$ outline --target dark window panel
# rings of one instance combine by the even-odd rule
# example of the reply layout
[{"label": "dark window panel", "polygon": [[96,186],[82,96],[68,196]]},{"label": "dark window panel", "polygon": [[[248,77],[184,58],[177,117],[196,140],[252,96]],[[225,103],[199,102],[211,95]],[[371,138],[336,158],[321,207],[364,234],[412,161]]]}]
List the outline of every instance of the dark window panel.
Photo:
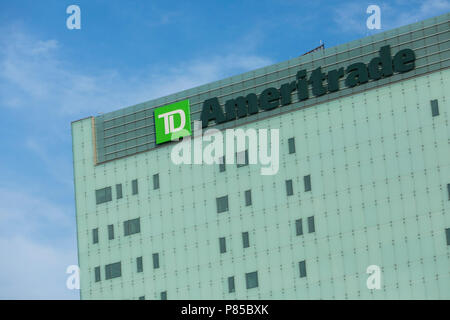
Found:
[{"label": "dark window panel", "polygon": [[258,278],[257,271],[254,272],[246,273],[246,287],[247,289],[251,289],[257,287],[258,287]]},{"label": "dark window panel", "polygon": [[295,221],[296,231],[296,235],[298,236],[303,235],[303,230],[302,219],[298,219]]},{"label": "dark window panel", "polygon": [[226,241],[225,237],[221,237],[220,239],[219,237],[219,243],[220,253],[225,253],[226,251]]},{"label": "dark window panel", "polygon": [[234,276],[230,277],[228,277],[228,292],[231,293],[235,292],[235,283]]},{"label": "dark window panel", "polygon": [[238,168],[241,167],[245,166],[249,164],[249,161],[248,150],[244,150],[246,151],[243,151],[236,153],[236,163]]},{"label": "dark window panel", "polygon": [[314,216],[310,216],[312,217],[308,217],[308,232],[311,233],[315,232],[315,227]]},{"label": "dark window panel", "polygon": [[249,241],[249,233],[247,232],[243,232],[242,235],[243,244],[243,248],[248,248],[250,246]]},{"label": "dark window panel", "polygon": [[145,300],[145,296],[141,296],[140,295],[139,300]]},{"label": "dark window panel", "polygon": [[439,113],[438,100],[431,100],[430,103],[431,104],[432,116],[434,117],[439,115]]},{"label": "dark window panel", "polygon": [[289,138],[288,141],[289,154],[291,154],[295,153],[295,138]]},{"label": "dark window panel", "polygon": [[161,298],[161,300],[167,300],[167,291],[162,291],[164,292],[161,292],[160,296]]},{"label": "dark window panel", "polygon": [[121,277],[121,262],[119,262],[115,263],[109,264],[105,266],[105,278],[106,280],[118,277]]},{"label": "dark window panel", "polygon": [[450,228],[446,228],[445,233],[446,231],[446,235],[447,245],[450,245]]},{"label": "dark window panel", "polygon": [[160,185],[159,176],[159,174],[154,174],[153,177],[153,189],[159,189]]},{"label": "dark window panel", "polygon": [[124,235],[126,236],[141,232],[140,231],[140,218],[136,218],[136,219],[129,220],[124,222]]},{"label": "dark window panel", "polygon": [[122,190],[122,184],[116,184],[116,197],[117,199],[121,199],[123,197]]},{"label": "dark window panel", "polygon": [[447,184],[448,198],[449,201],[450,199],[450,184]]},{"label": "dark window panel", "polygon": [[98,242],[98,228],[96,228],[92,230],[93,240],[93,244],[99,243]]},{"label": "dark window panel", "polygon": [[289,196],[293,195],[293,189],[292,180],[287,180],[285,181],[286,185],[286,190],[287,196]]},{"label": "dark window panel", "polygon": [[225,160],[225,156],[223,156],[222,158],[221,156],[219,163],[220,161],[219,166],[219,172],[224,172],[226,169]]},{"label": "dark window panel", "polygon": [[299,262],[299,268],[300,278],[305,277],[306,277],[307,273],[306,272],[306,263],[304,260]]},{"label": "dark window panel", "polygon": [[152,257],[153,261],[153,268],[156,269],[160,267],[159,258],[159,253],[153,253]]},{"label": "dark window panel", "polygon": [[96,190],[96,205],[107,202],[112,200],[111,187],[107,187],[105,188],[104,188]]},{"label": "dark window panel", "polygon": [[98,267],[95,267],[95,282],[97,282],[101,281],[100,266],[96,266]]},{"label": "dark window panel", "polygon": [[311,191],[311,179],[310,175],[306,175],[308,176],[304,176],[304,182],[305,192],[310,191]]},{"label": "dark window panel", "polygon": [[132,181],[132,194],[134,195],[138,194],[138,183],[137,179],[133,180]]},{"label": "dark window panel", "polygon": [[138,257],[137,259],[136,257],[137,272],[140,273],[138,272],[143,272],[143,262],[142,257]]},{"label": "dark window panel", "polygon": [[248,206],[252,205],[252,203],[251,190],[247,190],[246,192],[245,190],[245,202],[246,206]]},{"label": "dark window panel", "polygon": [[216,198],[217,212],[218,213],[224,212],[228,211],[228,196],[224,196],[222,197]]},{"label": "dark window panel", "polygon": [[108,225],[108,239],[110,240],[114,239],[114,225]]}]

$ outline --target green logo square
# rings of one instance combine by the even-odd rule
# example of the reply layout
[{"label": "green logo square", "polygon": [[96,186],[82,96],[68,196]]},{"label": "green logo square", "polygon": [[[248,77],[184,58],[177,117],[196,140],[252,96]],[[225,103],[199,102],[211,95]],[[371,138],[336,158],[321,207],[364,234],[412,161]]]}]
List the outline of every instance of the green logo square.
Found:
[{"label": "green logo square", "polygon": [[190,111],[189,100],[185,100],[161,107],[154,110],[154,114],[156,137],[156,144],[160,144],[169,141],[175,140],[178,138],[191,135]]}]

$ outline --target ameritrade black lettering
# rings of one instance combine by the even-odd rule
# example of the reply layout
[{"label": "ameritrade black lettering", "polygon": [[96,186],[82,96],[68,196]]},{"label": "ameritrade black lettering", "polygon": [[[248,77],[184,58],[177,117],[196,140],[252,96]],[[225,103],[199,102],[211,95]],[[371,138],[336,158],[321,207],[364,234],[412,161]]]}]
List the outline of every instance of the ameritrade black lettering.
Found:
[{"label": "ameritrade black lettering", "polygon": [[330,70],[325,73],[320,66],[313,70],[308,79],[307,74],[307,70],[298,70],[295,81],[282,84],[279,89],[272,87],[264,89],[258,96],[253,93],[225,101],[225,112],[216,97],[205,100],[202,108],[201,119],[203,128],[207,127],[210,121],[214,121],[218,124],[255,114],[261,111],[271,110],[278,107],[288,105],[292,103],[292,93],[296,91],[299,102],[309,99],[309,85],[311,85],[311,92],[316,97],[340,90],[339,85],[339,80],[345,77],[345,86],[351,88],[369,82],[392,76],[394,72],[403,73],[407,72],[415,68],[415,55],[413,50],[409,49],[403,49],[397,52],[392,59],[390,46],[387,45],[380,48],[378,56],[373,58],[367,65],[362,62],[354,63],[344,68]]}]

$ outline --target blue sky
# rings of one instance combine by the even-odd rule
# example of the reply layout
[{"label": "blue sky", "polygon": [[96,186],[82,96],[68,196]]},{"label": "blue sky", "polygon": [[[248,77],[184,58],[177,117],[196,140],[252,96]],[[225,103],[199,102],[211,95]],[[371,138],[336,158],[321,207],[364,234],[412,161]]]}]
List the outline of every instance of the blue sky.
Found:
[{"label": "blue sky", "polygon": [[[0,140],[1,149],[0,160],[0,299],[79,299],[79,291],[66,289],[66,266],[77,264],[75,219],[70,122],[84,117],[114,110],[298,56],[319,45],[320,40],[330,47],[378,32],[366,29],[366,9],[370,3],[380,5],[382,31],[445,13],[450,11],[450,1],[440,0],[408,1],[296,1],[290,0],[268,1],[178,1],[94,0],[78,1],[48,0],[1,0],[0,5]],[[81,30],[67,30],[66,25],[66,9],[71,3],[81,7]]]}]

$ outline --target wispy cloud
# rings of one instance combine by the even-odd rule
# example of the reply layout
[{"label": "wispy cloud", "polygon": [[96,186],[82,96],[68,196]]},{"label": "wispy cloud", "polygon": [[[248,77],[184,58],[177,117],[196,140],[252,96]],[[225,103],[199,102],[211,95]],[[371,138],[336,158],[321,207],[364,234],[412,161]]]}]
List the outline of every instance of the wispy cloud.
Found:
[{"label": "wispy cloud", "polygon": [[[150,66],[132,76],[126,76],[118,70],[99,70],[84,72],[65,55],[63,45],[52,39],[40,39],[16,27],[0,34],[0,109],[11,111],[23,121],[34,124],[19,131],[11,122],[9,129],[17,140],[9,154],[22,153],[39,168],[38,172],[25,169],[15,172],[8,168],[0,168],[0,173],[7,171],[9,175],[25,184],[21,190],[12,180],[3,180],[0,185],[0,298],[78,298],[77,293],[65,289],[66,267],[70,264],[76,264],[75,226],[72,177],[71,140],[69,134],[70,121],[99,112],[106,112],[193,87],[270,64],[271,60],[266,57],[246,51],[237,52],[230,47],[221,55],[204,56],[170,65],[158,65]],[[63,200],[52,196],[56,192],[64,194]]]}]

